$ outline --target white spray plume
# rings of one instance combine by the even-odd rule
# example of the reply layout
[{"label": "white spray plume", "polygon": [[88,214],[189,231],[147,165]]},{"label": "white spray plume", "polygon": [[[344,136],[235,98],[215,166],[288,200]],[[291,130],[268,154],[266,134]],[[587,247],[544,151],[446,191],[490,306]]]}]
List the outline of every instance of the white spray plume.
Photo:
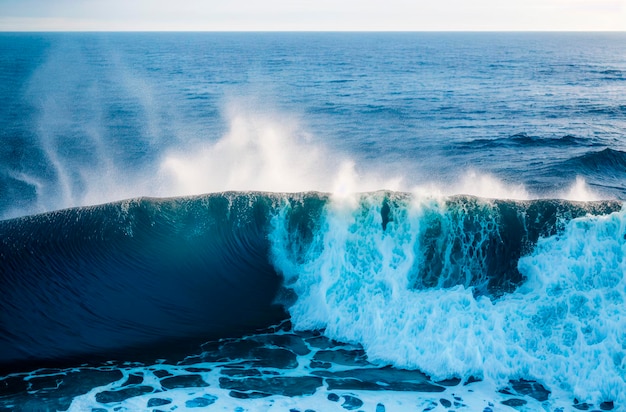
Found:
[{"label": "white spray plume", "polygon": [[577,201],[593,201],[602,199],[600,196],[591,190],[584,179],[578,175],[574,183],[568,190],[563,192],[559,194],[559,197],[566,200]]},{"label": "white spray plume", "polygon": [[489,174],[482,174],[472,170],[463,174],[459,180],[445,184],[432,184],[414,187],[411,191],[421,197],[431,197],[435,198],[461,194],[493,199],[503,199],[526,200],[532,197],[522,184],[510,185]]},{"label": "white spray plume", "polygon": [[400,190],[400,179],[381,179],[369,174],[360,175],[354,162],[334,154],[315,142],[312,136],[304,130],[295,118],[276,113],[260,113],[246,109],[246,105],[231,104],[227,111],[229,130],[222,138],[215,142],[206,143],[194,150],[174,151],[167,154],[162,161],[160,172],[162,178],[169,187],[165,190],[170,194],[186,195],[233,190],[252,190],[278,192],[329,191],[341,196],[351,193],[384,189]]}]

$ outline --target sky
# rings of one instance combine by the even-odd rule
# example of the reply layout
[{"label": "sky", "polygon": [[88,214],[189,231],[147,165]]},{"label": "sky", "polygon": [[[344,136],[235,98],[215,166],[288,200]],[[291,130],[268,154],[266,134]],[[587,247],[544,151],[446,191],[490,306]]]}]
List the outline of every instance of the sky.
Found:
[{"label": "sky", "polygon": [[24,0],[0,0],[0,31],[295,31],[473,31],[626,31],[626,0],[25,0]]}]

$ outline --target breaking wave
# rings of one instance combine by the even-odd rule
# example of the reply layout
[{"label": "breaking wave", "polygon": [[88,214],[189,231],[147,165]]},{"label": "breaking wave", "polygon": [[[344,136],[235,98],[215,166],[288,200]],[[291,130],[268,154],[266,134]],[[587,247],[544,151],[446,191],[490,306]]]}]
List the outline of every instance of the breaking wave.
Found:
[{"label": "breaking wave", "polygon": [[371,192],[340,197],[316,192],[278,194],[259,192],[227,192],[200,196],[162,199],[143,198],[97,206],[69,209],[0,222],[0,283],[5,297],[0,303],[0,364],[7,369],[18,369],[29,363],[128,358],[147,347],[173,348],[171,342],[199,342],[206,339],[240,335],[289,318],[296,329],[317,329],[334,339],[362,344],[371,360],[404,368],[417,368],[437,378],[472,376],[501,383],[514,378],[529,378],[570,389],[582,400],[621,400],[626,392],[623,351],[625,290],[626,216],[621,203],[612,201],[574,202],[559,200],[518,201],[460,196],[436,198],[400,192]]}]

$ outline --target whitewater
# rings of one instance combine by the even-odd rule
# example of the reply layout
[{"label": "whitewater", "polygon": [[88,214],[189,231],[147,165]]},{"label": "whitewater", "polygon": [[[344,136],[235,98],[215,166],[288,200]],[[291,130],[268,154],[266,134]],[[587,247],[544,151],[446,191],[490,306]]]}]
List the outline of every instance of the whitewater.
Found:
[{"label": "whitewater", "polygon": [[626,280],[626,152],[623,96],[626,90],[623,34],[401,33],[188,33],[14,34],[0,34],[4,57],[0,62],[0,91],[9,103],[0,110],[4,146],[0,152],[0,410],[34,410],[350,410],[623,410],[626,391]]}]

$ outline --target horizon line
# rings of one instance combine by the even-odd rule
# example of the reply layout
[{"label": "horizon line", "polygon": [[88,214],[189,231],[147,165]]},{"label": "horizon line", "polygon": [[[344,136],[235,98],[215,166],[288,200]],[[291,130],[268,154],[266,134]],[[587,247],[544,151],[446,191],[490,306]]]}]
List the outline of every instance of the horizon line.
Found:
[{"label": "horizon line", "polygon": [[373,29],[331,29],[309,30],[305,29],[301,30],[297,29],[244,29],[232,30],[208,29],[204,30],[200,29],[122,29],[52,29],[4,29],[0,28],[0,33],[626,33],[626,29],[622,30],[604,30],[588,29],[584,30],[578,29],[565,30],[559,29],[424,29],[420,30],[416,29],[405,30]]}]

